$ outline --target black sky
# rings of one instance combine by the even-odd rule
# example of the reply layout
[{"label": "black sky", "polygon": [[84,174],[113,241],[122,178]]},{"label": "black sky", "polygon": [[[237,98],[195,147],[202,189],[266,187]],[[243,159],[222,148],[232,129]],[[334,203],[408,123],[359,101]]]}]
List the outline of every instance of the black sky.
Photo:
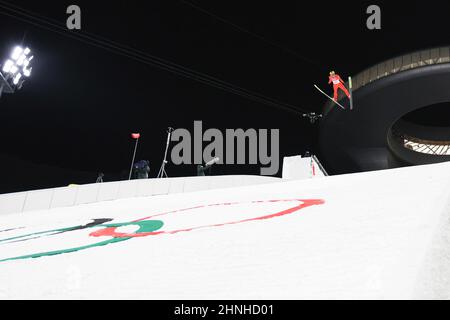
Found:
[{"label": "black sky", "polygon": [[[106,180],[117,180],[130,165],[133,143],[129,133],[136,131],[142,134],[137,158],[151,160],[152,177],[156,175],[162,160],[167,127],[192,129],[194,120],[202,120],[205,128],[279,128],[281,136],[280,157],[299,154],[309,149],[314,150],[316,135],[314,127],[300,117],[179,76],[13,18],[1,13],[16,14],[2,7],[3,0],[0,4],[0,58],[8,57],[11,47],[21,42],[25,33],[25,43],[34,50],[35,62],[32,77],[17,94],[3,96],[0,102],[0,153],[1,175],[0,192],[16,191],[78,183],[94,182],[98,171],[106,172]],[[15,0],[13,4],[65,24],[67,7],[72,4],[80,5],[82,12],[82,30],[146,52],[153,55],[304,109],[319,112],[325,101],[312,87],[315,82],[328,90],[327,73],[332,68],[345,78],[383,60],[415,50],[447,45],[450,41],[448,20],[450,5],[449,1],[349,1],[332,3],[320,1],[271,2],[251,1],[212,1],[188,0],[196,5],[266,39],[262,40],[222,22],[178,0],[150,1],[31,1]],[[382,30],[371,31],[366,28],[366,8],[371,4],[378,4],[382,10]],[[218,166],[214,174],[259,174],[259,166]],[[196,175],[195,166],[174,166],[169,164],[167,170],[170,176]],[[268,44],[275,41],[279,46]]]}]

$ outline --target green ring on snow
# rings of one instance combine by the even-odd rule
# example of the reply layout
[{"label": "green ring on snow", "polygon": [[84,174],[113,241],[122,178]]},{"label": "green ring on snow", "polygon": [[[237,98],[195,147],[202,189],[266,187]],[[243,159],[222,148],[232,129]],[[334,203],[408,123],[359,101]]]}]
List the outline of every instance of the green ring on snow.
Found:
[{"label": "green ring on snow", "polygon": [[[127,240],[131,239],[133,237],[124,237],[122,238],[114,238],[96,243],[89,245],[71,248],[67,249],[57,250],[32,254],[9,258],[4,259],[0,260],[0,262],[33,258],[37,258],[62,254],[74,252],[83,250],[102,246]],[[135,233],[153,232],[161,228],[164,223],[159,220],[144,220],[146,221],[135,222],[131,222],[111,224],[105,224],[93,226],[88,228],[99,227],[103,227],[107,228],[114,227],[120,227],[132,225],[137,225],[141,227]],[[40,232],[33,234],[22,236],[23,237],[47,233],[51,233],[63,230],[69,230],[73,228],[64,228],[55,230]]]}]

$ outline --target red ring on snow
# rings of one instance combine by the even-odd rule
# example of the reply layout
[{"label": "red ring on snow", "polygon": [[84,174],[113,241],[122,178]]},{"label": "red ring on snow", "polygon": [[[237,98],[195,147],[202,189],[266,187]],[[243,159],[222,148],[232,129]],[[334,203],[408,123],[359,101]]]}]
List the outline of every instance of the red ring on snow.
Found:
[{"label": "red ring on snow", "polygon": [[98,237],[103,236],[108,236],[117,238],[132,237],[141,237],[165,234],[174,234],[182,232],[186,232],[205,228],[222,227],[227,225],[231,225],[253,221],[270,219],[291,214],[299,210],[315,205],[320,205],[325,203],[325,201],[320,199],[310,199],[306,200],[298,199],[294,199],[290,200],[270,200],[246,202],[222,203],[216,204],[204,205],[181,209],[157,214],[133,221],[133,222],[137,222],[163,216],[170,214],[193,210],[202,208],[211,207],[234,205],[249,203],[290,202],[297,201],[302,203],[295,206],[278,212],[258,217],[240,220],[217,224],[206,225],[184,229],[180,229],[169,231],[160,231],[137,233],[122,233],[116,232],[117,227],[111,227],[96,231],[91,233],[90,236]]}]

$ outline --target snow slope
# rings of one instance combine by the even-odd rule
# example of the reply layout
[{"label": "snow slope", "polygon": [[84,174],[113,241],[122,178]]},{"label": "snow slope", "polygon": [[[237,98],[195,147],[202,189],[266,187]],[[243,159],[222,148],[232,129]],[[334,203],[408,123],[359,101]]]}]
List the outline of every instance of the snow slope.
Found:
[{"label": "snow slope", "polygon": [[450,163],[306,180],[285,182],[228,189],[117,200],[42,211],[0,215],[0,298],[7,299],[290,299],[371,299],[450,298],[450,222],[449,218]]}]

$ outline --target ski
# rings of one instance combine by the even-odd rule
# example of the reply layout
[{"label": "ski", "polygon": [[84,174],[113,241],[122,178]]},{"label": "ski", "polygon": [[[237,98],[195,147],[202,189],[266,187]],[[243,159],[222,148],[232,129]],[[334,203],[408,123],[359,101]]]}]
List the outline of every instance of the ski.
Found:
[{"label": "ski", "polygon": [[328,95],[323,91],[316,85],[314,85],[314,87],[328,98],[336,104],[341,108],[345,110],[346,108],[338,102],[336,101]]},{"label": "ski", "polygon": [[349,85],[350,101],[350,110],[353,110],[353,96],[352,83],[352,79],[351,77],[347,78],[349,79]]}]

